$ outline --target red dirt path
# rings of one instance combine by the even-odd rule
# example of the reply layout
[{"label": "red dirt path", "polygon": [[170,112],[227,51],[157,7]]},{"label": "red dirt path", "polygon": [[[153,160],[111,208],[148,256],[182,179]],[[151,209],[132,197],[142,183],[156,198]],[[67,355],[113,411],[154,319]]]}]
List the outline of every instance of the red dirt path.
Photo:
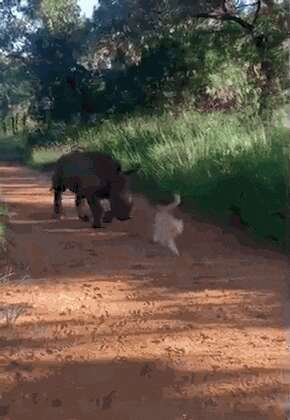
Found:
[{"label": "red dirt path", "polygon": [[[243,246],[232,236],[213,226],[192,220],[190,216],[177,212],[185,221],[185,233],[176,241],[182,257],[173,257],[165,250],[149,241],[154,210],[142,196],[135,196],[136,207],[133,220],[126,222],[115,221],[101,230],[94,230],[76,218],[71,194],[65,195],[66,219],[59,221],[51,220],[52,204],[49,180],[47,176],[20,166],[1,164],[0,169],[0,192],[9,207],[10,221],[8,230],[9,248],[9,261],[16,273],[13,280],[0,284],[0,316],[15,305],[26,304],[26,310],[11,328],[0,318],[0,419],[11,420],[108,420],[192,420],[221,418],[231,420],[281,420],[286,418],[282,406],[289,392],[287,369],[286,325],[283,314],[287,298],[286,276],[288,260],[277,253]],[[20,281],[26,268],[31,277]]]}]

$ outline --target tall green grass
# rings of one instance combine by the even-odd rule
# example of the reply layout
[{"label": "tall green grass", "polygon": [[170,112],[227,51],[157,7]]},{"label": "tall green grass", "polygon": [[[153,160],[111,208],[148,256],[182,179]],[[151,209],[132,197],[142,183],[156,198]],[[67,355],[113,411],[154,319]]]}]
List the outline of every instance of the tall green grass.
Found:
[{"label": "tall green grass", "polygon": [[235,114],[216,113],[206,114],[187,112],[177,118],[166,115],[159,117],[131,117],[121,122],[105,121],[96,128],[82,129],[62,138],[59,146],[33,148],[31,162],[35,165],[41,165],[60,156],[64,152],[63,144],[80,144],[90,150],[100,150],[109,152],[123,163],[123,167],[129,167],[137,163],[142,164],[138,187],[152,195],[170,193],[178,191],[188,205],[194,203],[200,210],[223,218],[227,217],[229,207],[233,205],[240,207],[241,216],[250,226],[253,233],[258,236],[271,236],[283,241],[285,234],[285,221],[273,213],[283,210],[286,206],[286,159],[283,155],[282,145],[288,140],[288,132],[281,126],[268,128],[257,118],[250,118]]},{"label": "tall green grass", "polygon": [[2,252],[4,244],[5,244],[5,232],[6,228],[5,221],[7,214],[7,209],[5,205],[4,204],[0,204],[0,253]]}]

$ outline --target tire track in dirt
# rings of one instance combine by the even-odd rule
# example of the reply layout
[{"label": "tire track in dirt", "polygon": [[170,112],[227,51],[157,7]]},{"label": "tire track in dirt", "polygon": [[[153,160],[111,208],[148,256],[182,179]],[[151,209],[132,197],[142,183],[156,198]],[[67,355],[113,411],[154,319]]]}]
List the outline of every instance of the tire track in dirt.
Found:
[{"label": "tire track in dirt", "polygon": [[[8,232],[14,244],[10,249],[10,261],[17,273],[15,281],[1,284],[1,305],[30,304],[31,308],[19,318],[13,328],[1,324],[0,357],[0,412],[14,419],[100,419],[149,420],[213,419],[218,415],[226,419],[285,419],[283,408],[289,389],[284,373],[287,353],[286,332],[290,323],[283,318],[286,300],[286,286],[287,259],[274,252],[241,245],[233,236],[210,224],[198,222],[177,211],[185,223],[185,234],[176,241],[182,257],[172,257],[167,251],[150,242],[154,210],[142,196],[136,196],[136,208],[131,222],[114,222],[99,231],[76,219],[72,195],[65,194],[66,217],[60,221],[51,220],[52,199],[48,177],[23,167],[3,164],[0,168],[0,194],[5,198],[11,214]],[[17,282],[27,265],[31,276],[29,281]],[[8,363],[14,363],[13,368],[7,371]],[[29,363],[30,370],[23,369]]]}]

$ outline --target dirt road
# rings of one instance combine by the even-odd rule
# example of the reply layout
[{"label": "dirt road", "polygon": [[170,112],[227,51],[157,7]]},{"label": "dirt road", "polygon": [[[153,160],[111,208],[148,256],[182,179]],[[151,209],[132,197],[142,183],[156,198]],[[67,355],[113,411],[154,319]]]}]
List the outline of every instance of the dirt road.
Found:
[{"label": "dirt road", "polygon": [[[222,230],[210,225],[194,221],[187,215],[182,215],[185,223],[185,233],[177,242],[182,257],[174,257],[157,245],[150,243],[151,227],[154,210],[142,196],[136,196],[134,218],[127,222],[115,221],[101,230],[94,230],[76,218],[72,196],[68,193],[64,201],[66,219],[59,221],[51,220],[52,202],[49,177],[19,166],[1,164],[0,169],[0,193],[8,205],[10,214],[8,237],[11,241],[10,260],[16,274],[12,280],[0,283],[0,323],[0,418],[14,420],[108,420],[193,420],[221,418],[231,420],[286,419],[282,405],[288,393],[286,329],[290,328],[283,315],[287,298],[286,278],[287,260],[278,253],[241,246],[233,236],[223,234]],[[7,326],[3,318],[22,304],[23,312],[13,326]],[[22,278],[27,269],[30,277]]]}]

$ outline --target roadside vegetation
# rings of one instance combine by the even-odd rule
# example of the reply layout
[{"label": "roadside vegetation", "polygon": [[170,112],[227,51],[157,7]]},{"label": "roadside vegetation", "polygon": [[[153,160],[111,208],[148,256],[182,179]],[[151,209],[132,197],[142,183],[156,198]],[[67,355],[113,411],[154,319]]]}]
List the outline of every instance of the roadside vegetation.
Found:
[{"label": "roadside vegetation", "polygon": [[77,130],[64,135],[58,144],[37,146],[32,149],[29,164],[37,168],[49,166],[61,155],[77,145],[81,146],[88,150],[99,150],[111,153],[128,167],[140,164],[141,169],[138,181],[138,189],[145,192],[153,198],[160,197],[179,191],[185,204],[194,206],[198,209],[227,222],[232,212],[238,211],[242,222],[248,225],[252,234],[282,243],[285,238],[285,220],[282,213],[286,206],[286,183],[287,177],[286,158],[283,152],[283,144],[287,141],[288,131],[281,126],[267,129],[260,119],[243,119],[240,114],[235,113],[231,114],[217,113],[204,114],[192,112],[186,112],[173,120],[169,115],[154,118],[130,117],[121,122],[107,121],[95,128]]}]

